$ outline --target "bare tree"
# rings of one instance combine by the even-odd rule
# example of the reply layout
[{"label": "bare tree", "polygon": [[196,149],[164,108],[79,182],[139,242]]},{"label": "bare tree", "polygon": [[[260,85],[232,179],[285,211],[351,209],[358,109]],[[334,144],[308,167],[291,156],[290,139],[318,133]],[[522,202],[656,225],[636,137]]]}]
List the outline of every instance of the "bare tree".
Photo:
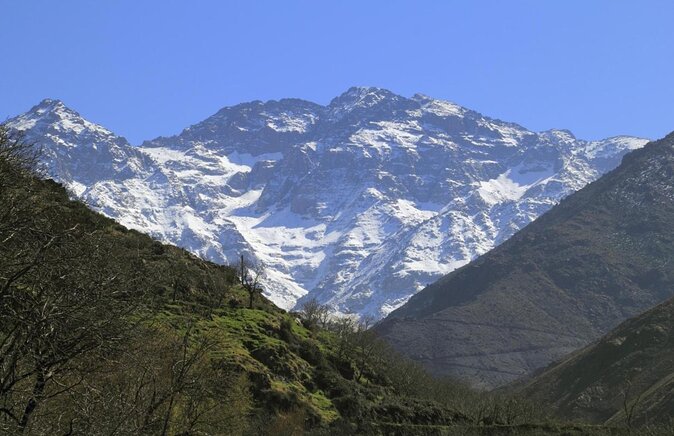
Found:
[{"label": "bare tree", "polygon": [[251,263],[246,261],[242,253],[240,257],[240,261],[237,268],[238,272],[238,279],[243,288],[246,290],[249,295],[249,308],[252,309],[253,307],[255,297],[262,294],[263,290],[259,280],[264,277],[264,269],[260,264],[254,265]]},{"label": "bare tree", "polygon": [[[130,295],[135,285],[116,270],[118,266],[105,263],[113,249],[95,234],[83,234],[80,229],[74,227],[52,236],[47,235],[32,251],[27,250],[26,256],[11,265],[4,265],[0,272],[2,293],[0,324],[2,339],[0,343],[0,397],[6,406],[1,412],[14,422],[19,433],[26,429],[35,411],[45,399],[61,394],[82,381],[76,374],[83,374],[93,369],[80,365],[81,358],[90,354],[105,355],[119,345],[126,332],[134,325],[125,319],[135,308],[134,298]],[[96,263],[96,268],[80,268],[81,263]]]},{"label": "bare tree", "polygon": [[329,306],[320,304],[317,299],[313,298],[301,304],[300,311],[300,316],[306,327],[310,329],[321,328],[326,328],[330,321],[330,310]]}]

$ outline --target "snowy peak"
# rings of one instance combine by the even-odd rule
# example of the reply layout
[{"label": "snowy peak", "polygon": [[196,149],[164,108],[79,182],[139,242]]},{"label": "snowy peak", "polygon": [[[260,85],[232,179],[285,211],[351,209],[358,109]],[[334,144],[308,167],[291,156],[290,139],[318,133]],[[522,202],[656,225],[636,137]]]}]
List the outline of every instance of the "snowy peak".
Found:
[{"label": "snowy peak", "polygon": [[62,101],[51,99],[45,99],[33,107],[26,113],[10,120],[19,126],[23,131],[34,127],[38,124],[42,126],[56,124],[64,120],[72,121],[81,119],[81,117],[74,111],[66,107]]},{"label": "snowy peak", "polygon": [[110,131],[99,125],[90,122],[85,119],[77,112],[66,106],[62,101],[53,99],[45,99],[24,114],[9,120],[7,124],[12,128],[23,131],[30,131],[34,136],[38,134],[60,139],[59,144],[68,147],[93,146],[98,142],[105,144],[110,141],[126,143],[124,139],[115,135]]},{"label": "snowy peak", "polygon": [[58,99],[54,99],[46,98],[38,104],[32,108],[29,112],[34,112],[39,114],[43,114],[47,112],[63,111],[67,111],[74,112],[67,108],[62,101]]},{"label": "snowy peak", "polygon": [[359,125],[372,119],[379,120],[393,119],[398,115],[406,111],[418,108],[418,104],[407,98],[400,96],[382,88],[370,87],[353,87],[331,101],[327,107],[328,111],[328,122],[338,124],[355,124]]},{"label": "snowy peak", "polygon": [[27,114],[33,114],[36,116],[44,116],[47,114],[54,114],[58,116],[67,117],[79,117],[79,115],[73,110],[67,107],[62,101],[58,99],[54,99],[46,98],[36,105],[29,110]]},{"label": "snowy peak", "polygon": [[215,262],[235,262],[242,252],[267,267],[266,295],[283,308],[292,308],[300,299],[315,297],[340,312],[381,317],[405,302],[419,289],[501,243],[563,198],[616,166],[624,154],[647,141],[623,136],[589,143],[561,130],[537,133],[516,124],[493,119],[450,102],[419,95],[408,99],[381,88],[354,86],[324,106],[298,99],[255,101],[226,107],[174,136],[157,138],[134,148],[104,128],[87,121],[58,101],[46,101],[9,123],[51,152],[45,158],[50,173],[80,197],[123,224],[185,248]]},{"label": "snowy peak", "polygon": [[267,153],[283,152],[296,143],[316,127],[324,108],[317,104],[297,99],[285,99],[278,101],[273,100],[265,102],[256,101],[223,108],[205,120],[189,127],[175,137],[161,137],[143,143],[143,147],[167,147],[181,149],[192,147],[198,144],[225,154],[235,152],[256,155]]},{"label": "snowy peak", "polygon": [[142,156],[122,137],[115,135],[109,130],[85,119],[77,112],[69,108],[61,100],[45,99],[26,113],[9,120],[6,124],[10,129],[24,132],[26,141],[39,145],[42,155],[42,164],[50,175],[58,181],[63,183],[76,195],[81,196],[95,184],[103,180],[128,178],[136,174],[148,172],[140,170],[145,166]]},{"label": "snowy peak", "polygon": [[385,89],[373,87],[351,87],[339,96],[335,98],[329,103],[328,107],[333,110],[347,112],[356,108],[370,108],[386,100],[399,100],[403,98]]},{"label": "snowy peak", "polygon": [[588,144],[584,151],[588,157],[593,159],[610,157],[618,154],[635,150],[643,147],[643,144],[646,139],[627,136],[617,136],[598,141],[593,141]]},{"label": "snowy peak", "polygon": [[420,104],[422,110],[426,113],[438,116],[439,117],[462,117],[469,111],[461,106],[451,102],[443,100],[438,100],[422,94],[415,94],[412,99]]},{"label": "snowy peak", "polygon": [[540,133],[544,136],[559,141],[565,141],[569,142],[577,139],[571,131],[567,129],[551,129]]},{"label": "snowy peak", "polygon": [[306,133],[316,122],[323,111],[323,107],[307,101],[296,99],[283,99],[279,101],[273,100],[265,102],[257,101],[224,108],[203,122],[189,128],[188,130],[193,130],[207,126],[214,126],[219,123],[236,128],[241,131],[260,131],[266,129],[281,133]]}]

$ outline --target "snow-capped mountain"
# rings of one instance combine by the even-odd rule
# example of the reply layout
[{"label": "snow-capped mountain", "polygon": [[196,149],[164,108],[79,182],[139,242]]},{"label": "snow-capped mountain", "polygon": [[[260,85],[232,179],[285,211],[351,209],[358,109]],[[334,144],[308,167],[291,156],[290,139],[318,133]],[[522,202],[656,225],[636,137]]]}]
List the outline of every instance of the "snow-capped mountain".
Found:
[{"label": "snow-capped mountain", "polygon": [[560,200],[616,166],[626,152],[644,145],[646,140],[629,136],[591,142],[580,140],[564,129],[535,133],[515,124],[492,119],[457,105],[418,94],[408,99],[380,88],[352,88],[325,106],[295,99],[246,103],[226,108],[173,137],[154,139],[136,147],[105,129],[87,121],[58,101],[48,100],[8,122],[9,127],[24,131],[27,139],[42,145],[48,172],[87,203],[125,225],[186,248],[216,262],[235,262],[240,251],[258,260],[266,269],[266,294],[281,307],[290,308],[309,295],[341,312],[381,317],[403,304],[416,291],[502,242]]}]

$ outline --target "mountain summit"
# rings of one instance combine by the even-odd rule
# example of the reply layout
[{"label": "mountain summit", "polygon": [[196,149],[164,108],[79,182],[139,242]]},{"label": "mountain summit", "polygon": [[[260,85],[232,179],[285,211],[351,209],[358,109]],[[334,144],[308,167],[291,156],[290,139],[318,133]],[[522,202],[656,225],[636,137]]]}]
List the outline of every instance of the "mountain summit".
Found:
[{"label": "mountain summit", "polygon": [[245,103],[229,107],[171,137],[156,138],[134,147],[105,129],[87,121],[58,102],[45,101],[27,113],[9,121],[9,127],[24,131],[28,139],[43,146],[49,173],[87,203],[124,224],[218,262],[235,262],[241,252],[265,265],[267,277],[266,294],[281,307],[290,308],[304,298],[314,297],[340,312],[383,317],[423,287],[496,246],[565,197],[616,166],[624,154],[643,145],[646,140],[626,136],[591,142],[576,139],[566,131],[533,132],[515,124],[492,119],[452,103],[419,95],[407,98],[379,88],[351,88],[325,106],[297,99]]}]

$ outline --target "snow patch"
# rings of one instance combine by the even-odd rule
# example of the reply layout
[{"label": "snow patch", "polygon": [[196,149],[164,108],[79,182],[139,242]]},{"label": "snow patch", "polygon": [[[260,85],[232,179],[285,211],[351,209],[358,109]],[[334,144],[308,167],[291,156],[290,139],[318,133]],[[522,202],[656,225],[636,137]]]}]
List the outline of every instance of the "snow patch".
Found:
[{"label": "snow patch", "polygon": [[555,173],[550,166],[544,168],[528,169],[522,165],[518,165],[506,171],[494,179],[478,182],[478,192],[482,199],[490,206],[501,203],[520,200],[527,191],[536,185],[543,184],[549,180]]}]

